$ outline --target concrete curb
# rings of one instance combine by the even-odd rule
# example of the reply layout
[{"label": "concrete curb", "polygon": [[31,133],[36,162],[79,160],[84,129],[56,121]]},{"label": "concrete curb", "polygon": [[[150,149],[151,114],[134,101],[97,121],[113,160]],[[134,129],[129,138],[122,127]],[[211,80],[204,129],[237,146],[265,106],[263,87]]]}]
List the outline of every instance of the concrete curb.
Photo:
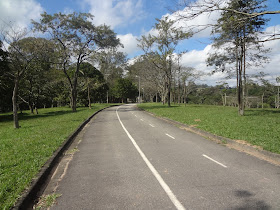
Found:
[{"label": "concrete curb", "polygon": [[163,117],[156,116],[156,115],[150,112],[144,110],[138,107],[137,107],[139,110],[144,111],[149,114],[153,116],[163,120],[176,126],[180,128],[199,135],[207,139],[217,142],[218,144],[222,144],[228,147],[245,153],[251,155],[275,165],[280,166],[280,154],[273,153],[262,149],[256,146],[251,145],[248,143],[242,142],[242,143],[235,140],[215,135],[206,131],[179,122]]},{"label": "concrete curb", "polygon": [[75,138],[78,134],[91,119],[97,114],[105,109],[109,108],[110,107],[117,106],[119,105],[113,105],[111,106],[107,107],[100,110],[96,112],[92,115],[77,128],[64,142],[54,153],[50,159],[46,162],[37,175],[32,181],[29,187],[22,195],[17,201],[15,205],[12,209],[16,210],[25,209],[32,209],[32,207],[36,199],[38,198],[45,188],[50,178],[51,173],[57,164],[58,164],[64,153],[69,147]]}]

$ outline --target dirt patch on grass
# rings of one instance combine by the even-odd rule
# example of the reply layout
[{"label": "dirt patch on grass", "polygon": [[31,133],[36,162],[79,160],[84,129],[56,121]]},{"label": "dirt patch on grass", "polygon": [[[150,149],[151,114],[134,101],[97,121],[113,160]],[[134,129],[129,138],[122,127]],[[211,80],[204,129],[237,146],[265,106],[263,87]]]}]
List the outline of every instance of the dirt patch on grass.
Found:
[{"label": "dirt patch on grass", "polygon": [[253,145],[249,143],[244,140],[233,140],[240,144],[249,146],[254,148],[258,150],[261,150],[262,152],[263,148],[261,146]]}]

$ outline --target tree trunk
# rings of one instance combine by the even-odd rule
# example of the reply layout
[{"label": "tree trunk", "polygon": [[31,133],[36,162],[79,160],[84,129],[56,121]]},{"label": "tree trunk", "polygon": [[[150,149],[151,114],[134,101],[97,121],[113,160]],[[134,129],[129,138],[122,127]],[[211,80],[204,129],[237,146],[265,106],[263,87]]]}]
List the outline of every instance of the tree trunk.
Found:
[{"label": "tree trunk", "polygon": [[77,79],[78,80],[77,76],[79,75],[75,74],[73,84],[71,88],[71,107],[73,112],[76,112],[77,104],[77,81],[78,83]]},{"label": "tree trunk", "polygon": [[242,53],[244,52],[241,52],[241,55],[239,55],[238,50],[239,45],[239,41],[240,40],[236,39],[235,53],[236,65],[236,69],[237,87],[237,96],[238,110],[238,114],[241,116],[245,115],[244,114],[243,106],[242,93],[243,92],[242,89],[242,57],[243,59]]},{"label": "tree trunk", "polygon": [[168,84],[167,91],[168,91],[167,94],[168,107],[172,106],[171,105],[171,89],[170,84]]},{"label": "tree trunk", "polygon": [[12,99],[13,109],[13,114],[14,128],[18,129],[19,127],[20,129],[18,117],[18,112],[17,103],[18,93],[19,79],[17,78],[16,77],[15,81],[13,93]]},{"label": "tree trunk", "polygon": [[88,84],[88,105],[90,110],[91,108],[91,104],[90,93],[90,89]]},{"label": "tree trunk", "polygon": [[243,103],[244,103],[243,99],[242,95],[243,97],[243,91],[242,76],[242,69],[240,66],[239,69],[240,67],[239,72],[239,76],[238,74],[239,79],[238,92],[238,112],[240,116],[243,116],[244,114],[244,107]]},{"label": "tree trunk", "polygon": [[262,110],[264,107],[264,92],[262,95]]},{"label": "tree trunk", "polygon": [[246,51],[245,40],[244,42],[245,36],[243,39],[242,51],[243,59],[243,86],[242,90],[243,104],[242,103],[243,115],[244,115],[245,108],[246,96]]},{"label": "tree trunk", "polygon": [[186,84],[185,86],[186,82],[184,80],[184,85],[183,96],[183,100],[185,107],[186,105]]},{"label": "tree trunk", "polygon": [[158,93],[156,93],[156,104],[158,101]]},{"label": "tree trunk", "polygon": [[28,106],[29,104],[30,113],[33,114],[34,114],[34,110],[33,105],[32,106],[29,102]]},{"label": "tree trunk", "polygon": [[168,79],[167,83],[168,87],[167,88],[168,93],[167,95],[168,103],[168,107],[172,106],[171,105],[171,83],[172,79],[171,76],[172,78],[171,71],[171,56],[169,56],[169,60],[168,71],[167,81]]},{"label": "tree trunk", "polygon": [[181,91],[180,87],[181,89],[180,79],[179,77],[178,84],[178,104],[182,103],[181,102],[181,94],[180,96],[181,92],[179,91]]},{"label": "tree trunk", "polygon": [[70,105],[72,109],[73,112],[76,112],[77,100],[77,99],[76,95],[77,97],[76,88],[73,87],[71,90],[71,103],[70,101],[71,104]]}]

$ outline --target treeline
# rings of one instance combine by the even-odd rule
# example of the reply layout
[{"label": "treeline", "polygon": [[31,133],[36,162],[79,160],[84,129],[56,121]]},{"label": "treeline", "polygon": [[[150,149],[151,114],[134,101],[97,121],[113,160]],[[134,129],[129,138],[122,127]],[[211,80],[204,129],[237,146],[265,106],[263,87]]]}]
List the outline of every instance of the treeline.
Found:
[{"label": "treeline", "polygon": [[[227,106],[231,106],[238,107],[238,100],[236,96],[236,92],[238,91],[236,87],[229,87],[226,85],[209,86],[205,84],[206,85],[196,85],[195,83],[188,84],[188,86],[191,86],[191,90],[184,100],[177,95],[175,89],[172,102],[176,103],[197,104],[214,105]],[[268,83],[265,85],[260,85],[254,82],[247,84],[247,93],[244,97],[245,103],[245,108],[278,108],[278,98],[277,87]]]},{"label": "treeline", "polygon": [[[225,82],[215,86],[210,86],[206,84],[201,85],[197,84],[197,80],[205,74],[191,67],[185,67],[180,64],[180,57],[178,56],[173,61],[172,67],[170,70],[170,78],[172,78],[170,82],[170,104],[197,104],[216,105],[233,106],[238,107],[238,88],[234,87],[231,87]],[[156,59],[152,60],[151,56],[147,57],[144,55],[135,60],[134,64],[128,67],[128,77],[136,84],[140,83],[141,97],[141,101],[146,102],[162,102],[163,104],[167,103],[168,97],[167,98],[168,91],[164,72],[160,69],[155,67]],[[272,84],[268,80],[264,79],[266,75],[262,71],[251,78],[247,77],[247,81],[244,85],[244,106],[248,108],[278,108],[279,104],[278,87]]]},{"label": "treeline", "polygon": [[[13,111],[14,121],[14,127],[19,129],[18,114],[18,110],[30,109],[31,113],[36,113],[38,108],[69,105],[74,112],[78,106],[90,106],[94,102],[124,102],[128,98],[135,102],[137,94],[137,88],[130,80],[123,78],[123,72],[125,68],[126,55],[116,50],[122,45],[114,32],[107,25],[94,26],[90,20],[94,17],[87,13],[82,13],[64,14],[60,13],[52,15],[44,13],[39,22],[32,21],[33,31],[43,33],[42,37],[27,37],[27,31],[8,27],[1,35],[0,45],[1,49],[0,54],[0,112],[4,112]],[[3,48],[4,42],[7,47]]]},{"label": "treeline", "polygon": [[[123,78],[123,68],[119,66],[125,63],[125,59],[119,61],[120,63],[113,63],[108,60],[104,59],[106,56],[112,58],[117,55],[111,52],[109,53],[102,53],[101,65],[96,68],[91,63],[85,62],[81,64],[78,76],[77,93],[77,106],[90,106],[91,103],[115,103],[124,102],[130,97],[132,101],[136,101],[136,97],[138,94],[138,89],[130,80]],[[18,86],[18,98],[17,105],[20,111],[29,109],[31,113],[35,114],[38,108],[44,108],[66,106],[70,106],[70,98],[69,83],[61,70],[56,68],[52,61],[50,60],[44,62],[38,58],[39,59],[29,63],[27,70],[21,76]],[[1,49],[0,54],[1,59],[0,74],[0,113],[9,112],[13,110],[12,97],[13,97],[14,85],[13,58],[12,52]],[[23,38],[19,43],[23,43],[30,46],[38,44],[38,41],[43,41],[42,37],[40,40],[33,37],[29,37],[27,38]],[[71,76],[75,70],[75,65],[70,65],[67,70]],[[101,55],[99,53],[95,60],[99,59]],[[120,54],[118,51],[114,53]],[[126,57],[122,54],[123,58]]]},{"label": "treeline", "polygon": [[[272,107],[279,107],[279,97],[275,101],[275,93],[265,94],[270,89],[270,85],[264,85],[258,89],[255,83],[255,90],[264,89],[256,96],[249,97],[249,83],[248,68],[259,66],[268,61],[267,54],[270,50],[264,48],[263,42],[274,40],[272,39],[264,39],[261,35],[268,20],[264,18],[266,5],[264,0],[242,0],[240,1],[226,1],[221,8],[213,1],[205,1],[193,2],[185,5],[184,9],[173,14],[181,20],[191,21],[201,15],[210,14],[214,11],[221,11],[221,14],[216,23],[206,25],[201,28],[198,26],[181,26],[171,17],[166,16],[156,22],[153,33],[143,36],[139,40],[139,47],[146,53],[138,59],[131,69],[131,74],[137,75],[143,79],[142,83],[150,84],[145,89],[146,95],[148,91],[160,98],[163,103],[167,103],[170,107],[172,100],[177,101],[203,103],[225,104],[229,103],[238,107],[238,114],[242,116],[246,107],[252,106],[254,100],[256,101],[261,97],[262,108],[264,103]],[[176,52],[177,47],[181,41],[190,38],[195,34],[208,27],[212,28],[212,51],[208,53],[208,56],[205,62],[207,66],[213,66],[213,73],[220,71],[227,74],[229,79],[235,77],[236,81],[236,88],[234,96],[223,95],[224,99],[220,96],[221,101],[214,100],[208,97],[204,93],[214,91],[215,87],[207,88],[198,88],[194,91],[192,85],[188,85],[201,76],[201,72],[192,68],[188,68],[181,65],[181,58],[185,51],[180,52]],[[178,90],[177,97],[178,98],[174,99],[174,90]],[[195,94],[194,92],[200,95],[196,97],[190,94]],[[274,12],[270,14],[278,14],[278,12]]]}]

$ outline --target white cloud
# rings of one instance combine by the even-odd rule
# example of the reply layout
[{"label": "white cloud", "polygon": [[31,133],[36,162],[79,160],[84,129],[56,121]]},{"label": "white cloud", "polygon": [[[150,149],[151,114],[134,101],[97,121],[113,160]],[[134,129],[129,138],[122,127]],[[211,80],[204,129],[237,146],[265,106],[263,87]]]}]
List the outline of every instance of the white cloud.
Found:
[{"label": "white cloud", "polygon": [[128,54],[132,55],[138,52],[139,50],[140,52],[140,48],[138,47],[137,46],[138,43],[137,38],[139,37],[134,36],[131,34],[127,34],[125,35],[117,35],[117,36],[120,40],[121,42],[124,46],[124,48],[119,48],[119,51],[124,52]]},{"label": "white cloud", "polygon": [[90,7],[89,12],[93,15],[95,16],[93,21],[96,25],[100,25],[106,23],[104,24],[109,25],[113,28],[120,26],[126,26],[136,21],[141,19],[144,15],[142,0],[117,0],[119,1],[113,0],[84,0],[84,3],[88,4]]},{"label": "white cloud", "polygon": [[[185,28],[185,30],[192,30],[195,34],[194,33],[194,38],[198,38],[209,37],[211,34],[211,29],[212,31],[211,25],[215,24],[220,17],[221,13],[222,12],[217,10],[215,11],[209,12],[205,12],[201,14],[194,18],[187,18],[194,14],[198,14],[205,9],[206,10],[208,6],[204,0],[199,0],[194,3],[190,4],[190,6],[176,12],[170,15],[167,15],[173,20],[177,20],[177,26]],[[226,4],[227,0],[226,0],[221,3]],[[222,2],[218,1],[216,2],[220,3]]]},{"label": "white cloud", "polygon": [[[227,74],[220,72],[216,72],[215,74],[209,75],[214,69],[214,67],[210,67],[206,65],[206,60],[208,56],[207,54],[212,51],[211,45],[207,45],[203,50],[193,50],[188,52],[182,56],[182,62],[183,66],[189,67],[193,67],[196,69],[205,73],[205,76],[201,77],[197,82],[206,84],[211,85],[215,85],[221,81],[226,81],[231,86],[236,86],[236,82],[234,78],[226,80]],[[271,48],[271,51],[267,55],[270,61],[269,63],[264,63],[262,67],[247,68],[248,75],[252,75],[263,72],[269,75],[265,78],[275,85],[275,80],[277,76],[280,76],[279,63],[280,65],[280,40],[275,40],[273,41],[269,41],[264,43],[264,48]]]},{"label": "white cloud", "polygon": [[[160,18],[163,19],[167,17],[171,20],[175,21],[175,22],[174,26],[180,28],[186,32],[188,32],[192,31],[195,35],[191,38],[201,38],[210,37],[212,29],[212,27],[211,26],[215,24],[220,17],[221,13],[221,11],[214,11],[210,13],[203,13],[198,16],[197,17],[188,19],[187,17],[192,14],[197,13],[207,7],[204,0],[199,0],[195,2],[196,7],[185,7],[183,10],[179,10],[171,14],[167,13]],[[147,34],[156,35],[158,34],[157,30],[153,28],[149,31],[142,34],[149,35]],[[222,2],[225,4],[227,0],[226,0]],[[194,5],[194,4],[191,5],[192,6]]]},{"label": "white cloud", "polygon": [[1,0],[0,3],[0,23],[1,29],[5,28],[8,26],[14,25],[17,27],[21,28],[28,27],[32,19],[36,20],[40,18],[40,14],[44,11],[40,4],[38,3],[34,0]]}]

